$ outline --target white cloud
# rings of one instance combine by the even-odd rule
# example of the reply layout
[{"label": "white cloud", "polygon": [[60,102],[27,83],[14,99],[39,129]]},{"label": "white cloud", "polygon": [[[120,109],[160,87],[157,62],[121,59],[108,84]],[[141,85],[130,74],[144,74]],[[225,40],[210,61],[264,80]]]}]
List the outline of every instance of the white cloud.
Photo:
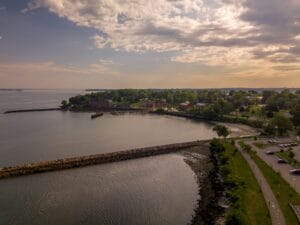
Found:
[{"label": "white cloud", "polygon": [[247,31],[250,25],[236,19],[239,15],[240,9],[230,5],[225,5],[219,0],[211,0],[208,4],[201,0],[155,0],[151,1],[145,0],[113,0],[109,1],[101,0],[36,0],[29,3],[27,8],[24,11],[32,10],[41,7],[46,7],[52,12],[71,21],[80,26],[91,27],[97,29],[100,33],[93,37],[97,47],[101,48],[106,47],[110,47],[118,50],[133,51],[162,51],[183,50],[181,49],[201,45],[202,42],[206,42],[220,34],[221,31],[224,36],[224,31],[230,30],[230,33],[226,32],[227,37],[239,37],[235,34]]},{"label": "white cloud", "polygon": [[[300,42],[299,38],[300,32],[300,16],[299,18],[300,5],[298,0],[206,0],[81,0],[32,0],[23,12],[43,7],[60,17],[65,18],[80,26],[94,28],[99,32],[92,37],[97,48],[112,48],[118,51],[138,52],[153,51],[159,52],[170,51],[176,51],[177,56],[172,57],[172,61],[183,62],[200,62],[212,65],[218,65],[235,64],[241,61],[263,59],[273,63],[294,62],[299,61],[300,55]],[[279,49],[275,51],[262,51],[274,46]]]}]

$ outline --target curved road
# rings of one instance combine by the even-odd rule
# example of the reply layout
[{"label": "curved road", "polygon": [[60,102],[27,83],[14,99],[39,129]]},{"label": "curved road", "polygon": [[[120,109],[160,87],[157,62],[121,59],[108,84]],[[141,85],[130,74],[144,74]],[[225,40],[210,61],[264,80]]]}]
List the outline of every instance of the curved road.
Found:
[{"label": "curved road", "polygon": [[259,168],[258,168],[256,164],[251,158],[249,154],[242,150],[241,145],[237,144],[238,149],[241,153],[249,165],[252,171],[258,182],[261,189],[266,202],[268,206],[272,222],[273,225],[286,225],[286,223],[283,215],[276,198],[273,193],[272,190],[263,175]]}]

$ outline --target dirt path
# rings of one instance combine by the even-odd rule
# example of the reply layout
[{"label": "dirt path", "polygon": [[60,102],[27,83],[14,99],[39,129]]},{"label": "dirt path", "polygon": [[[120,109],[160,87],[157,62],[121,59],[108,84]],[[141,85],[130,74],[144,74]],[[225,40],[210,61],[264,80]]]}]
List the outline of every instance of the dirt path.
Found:
[{"label": "dirt path", "polygon": [[238,148],[241,153],[249,165],[258,182],[266,202],[268,206],[272,222],[273,225],[286,225],[284,217],[278,203],[276,198],[273,193],[271,188],[264,177],[262,173],[255,163],[251,158],[250,155],[243,151],[241,147],[238,144]]}]

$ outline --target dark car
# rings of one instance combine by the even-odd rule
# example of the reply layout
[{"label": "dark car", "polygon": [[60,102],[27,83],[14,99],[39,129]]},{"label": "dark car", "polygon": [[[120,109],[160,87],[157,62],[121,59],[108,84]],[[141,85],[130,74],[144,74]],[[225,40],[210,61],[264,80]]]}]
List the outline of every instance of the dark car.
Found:
[{"label": "dark car", "polygon": [[281,164],[284,164],[289,163],[284,159],[278,158],[277,162]]},{"label": "dark car", "polygon": [[291,171],[290,169],[290,174],[296,175],[300,175],[300,169],[292,169]]},{"label": "dark car", "polygon": [[268,155],[274,155],[275,152],[273,151],[266,151],[265,154]]}]

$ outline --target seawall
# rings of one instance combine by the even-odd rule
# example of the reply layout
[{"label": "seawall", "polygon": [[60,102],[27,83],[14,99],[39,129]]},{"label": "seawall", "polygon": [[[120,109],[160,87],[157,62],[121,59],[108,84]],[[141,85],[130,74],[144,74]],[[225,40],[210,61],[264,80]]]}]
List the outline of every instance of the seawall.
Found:
[{"label": "seawall", "polygon": [[54,160],[41,162],[31,163],[20,165],[0,168],[0,179],[3,178],[25,175],[44,172],[59,170],[86,166],[106,163],[132,159],[151,156],[179,151],[183,149],[201,145],[210,141],[211,140],[203,140],[199,141],[196,141],[180,143],[149,147],[135,149],[115,152],[76,157]]}]

